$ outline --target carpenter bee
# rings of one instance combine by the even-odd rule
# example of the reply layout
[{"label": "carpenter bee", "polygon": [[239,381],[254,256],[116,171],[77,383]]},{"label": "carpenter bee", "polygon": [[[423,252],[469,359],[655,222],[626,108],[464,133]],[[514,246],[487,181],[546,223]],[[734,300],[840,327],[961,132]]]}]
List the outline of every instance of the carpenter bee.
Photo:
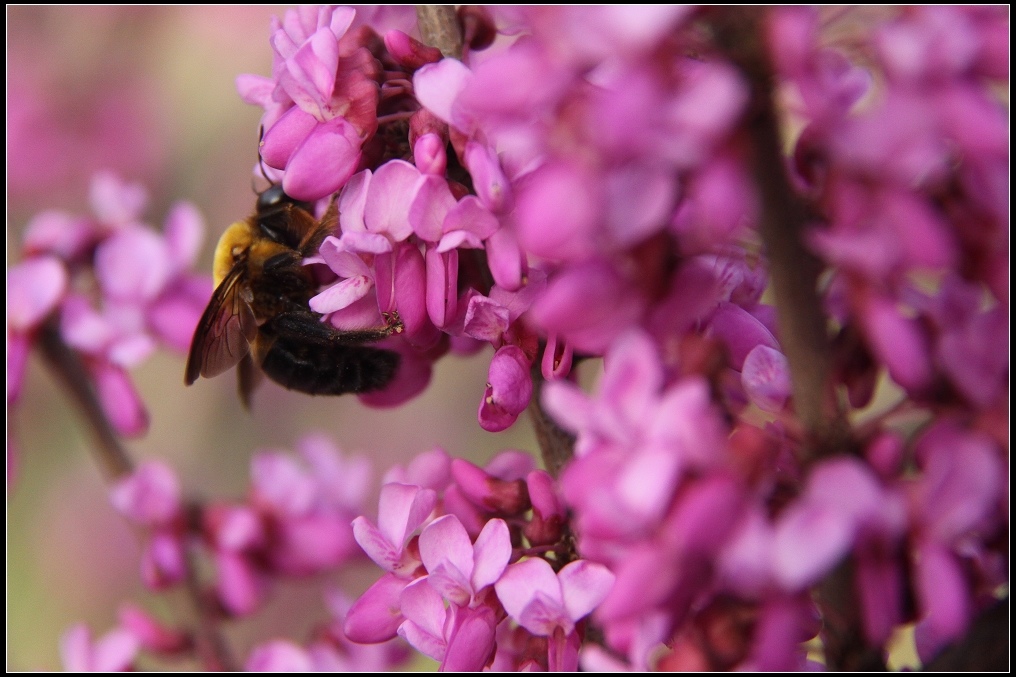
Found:
[{"label": "carpenter bee", "polygon": [[398,316],[386,316],[385,327],[352,331],[339,330],[322,321],[322,315],[310,309],[309,300],[317,290],[311,270],[302,265],[305,258],[316,254],[323,239],[335,229],[338,217],[333,203],[321,221],[314,218],[311,205],[290,198],[279,185],[273,185],[258,196],[254,215],[231,225],[218,241],[214,258],[215,291],[197,326],[186,365],[185,384],[190,385],[200,376],[210,378],[238,365],[239,394],[245,406],[249,406],[250,395],[264,374],[287,389],[313,394],[362,393],[382,389],[393,379],[401,359],[397,352],[366,345],[403,330]]}]

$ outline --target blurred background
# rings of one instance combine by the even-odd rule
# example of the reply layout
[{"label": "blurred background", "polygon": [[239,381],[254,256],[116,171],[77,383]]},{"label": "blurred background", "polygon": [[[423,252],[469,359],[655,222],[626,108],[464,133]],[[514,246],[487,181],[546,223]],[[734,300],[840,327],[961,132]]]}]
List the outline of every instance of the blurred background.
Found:
[{"label": "blurred background", "polygon": [[[208,229],[200,267],[210,271],[211,250],[225,226],[253,211],[252,170],[256,162],[260,109],[242,103],[233,83],[239,73],[270,74],[269,17],[284,9],[267,7],[50,8],[7,7],[7,113],[7,264],[19,260],[21,231],[34,213],[51,207],[86,215],[89,181],[95,170],[113,169],[125,180],[143,182],[150,192],[146,221],[159,229],[171,203],[189,199],[205,215]],[[59,670],[58,639],[71,624],[83,621],[100,637],[115,623],[117,605],[131,598],[158,612],[165,603],[146,592],[139,582],[137,536],[109,505],[106,485],[90,454],[91,435],[39,360],[30,358],[22,400],[7,416],[9,454],[7,508],[7,670]],[[238,404],[232,374],[183,387],[184,356],[160,352],[132,374],[152,417],[149,435],[126,444],[136,459],[161,458],[178,470],[187,492],[207,497],[240,498],[247,489],[250,456],[261,448],[290,448],[307,431],[325,431],[346,453],[368,452],[376,462],[375,480],[388,468],[440,443],[450,454],[484,463],[501,448],[537,449],[526,417],[500,435],[483,432],[475,420],[490,357],[489,348],[470,358],[447,357],[438,364],[430,387],[410,404],[390,410],[367,409],[355,397],[315,398],[287,392],[267,382],[257,393],[250,414]],[[327,616],[318,594],[322,581],[307,581],[279,589],[267,611],[225,628],[240,656],[252,641],[283,635],[302,642],[306,628]],[[354,594],[377,578],[377,569],[365,566],[362,577],[341,581]]]}]

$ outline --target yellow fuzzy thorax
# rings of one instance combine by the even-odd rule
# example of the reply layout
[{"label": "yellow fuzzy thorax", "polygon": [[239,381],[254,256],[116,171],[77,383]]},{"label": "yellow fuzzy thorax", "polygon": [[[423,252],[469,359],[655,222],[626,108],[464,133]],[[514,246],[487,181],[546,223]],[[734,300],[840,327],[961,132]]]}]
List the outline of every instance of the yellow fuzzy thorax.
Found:
[{"label": "yellow fuzzy thorax", "polygon": [[214,283],[217,288],[232,268],[240,252],[250,248],[253,239],[250,225],[248,221],[237,221],[228,228],[220,238],[215,250],[213,266]]}]

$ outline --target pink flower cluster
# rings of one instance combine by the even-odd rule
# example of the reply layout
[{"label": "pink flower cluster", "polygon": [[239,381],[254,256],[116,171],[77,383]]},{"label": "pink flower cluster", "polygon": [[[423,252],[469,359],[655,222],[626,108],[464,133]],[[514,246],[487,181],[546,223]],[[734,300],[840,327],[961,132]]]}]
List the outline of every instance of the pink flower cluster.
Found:
[{"label": "pink flower cluster", "polygon": [[[1008,52],[998,40],[1008,33],[1008,13],[1000,8],[914,8],[865,37],[867,51],[885,82],[869,93],[870,76],[838,52],[822,46],[816,12],[800,8],[776,11],[771,31],[777,65],[799,93],[807,124],[794,150],[794,166],[801,188],[820,209],[824,222],[812,230],[812,245],[837,274],[830,288],[830,303],[844,330],[841,378],[848,384],[853,406],[864,407],[872,394],[880,365],[914,401],[961,408],[1005,408],[1007,356],[993,346],[1004,344],[1008,331],[1009,210],[1008,191],[1009,128],[1006,112],[990,91],[990,82],[1008,78]],[[862,341],[849,340],[848,332],[860,332]]]},{"label": "pink flower cluster", "polygon": [[[296,443],[301,461],[280,450],[261,451],[251,461],[251,490],[245,502],[218,501],[196,507],[183,504],[177,476],[163,463],[151,460],[112,487],[111,500],[117,509],[146,532],[141,564],[141,579],[151,589],[162,590],[182,584],[193,569],[195,556],[207,558],[215,569],[215,580],[209,593],[215,600],[219,615],[225,618],[247,616],[260,609],[277,580],[332,572],[363,557],[353,538],[352,522],[370,486],[371,465],[364,456],[343,457],[326,437],[310,434]],[[272,640],[255,647],[246,661],[248,670],[298,669],[385,669],[406,659],[406,649],[392,644],[369,648],[352,643],[341,628],[349,603],[340,591],[329,590],[325,600],[334,620],[315,631],[305,647],[287,639]],[[178,642],[150,642],[136,625],[122,619],[121,627],[94,646],[78,628],[66,640],[76,658],[64,658],[67,666],[90,657],[110,669],[125,668],[140,649],[161,655],[172,655],[190,647],[191,637],[177,633]],[[101,648],[107,643],[118,647],[116,665],[99,658],[114,650]],[[137,610],[127,620],[142,618]]]},{"label": "pink flower cluster", "polygon": [[442,670],[477,671],[486,667],[496,670],[576,670],[585,617],[608,595],[615,577],[602,565],[580,559],[568,560],[569,545],[565,511],[551,477],[544,471],[533,469],[533,458],[518,452],[503,452],[484,469],[436,450],[418,457],[409,468],[388,474],[391,481],[382,487],[376,524],[361,516],[352,523],[357,543],[386,572],[348,611],[344,630],[353,641],[375,643],[402,636],[418,651],[440,662]]},{"label": "pink flower cluster", "polygon": [[24,259],[7,271],[8,383],[8,406],[18,401],[27,356],[43,325],[51,323],[58,328],[61,340],[81,356],[107,417],[119,433],[128,437],[143,434],[149,425],[146,410],[126,372],[146,359],[161,344],[181,352],[188,349],[193,332],[211,292],[210,277],[189,272],[203,244],[204,222],[192,205],[179,202],[169,213],[162,234],[140,220],[148,198],[141,185],[124,183],[110,174],[98,174],[92,181],[91,198],[94,217],[79,216],[57,211],[42,212],[28,224],[23,241]]}]

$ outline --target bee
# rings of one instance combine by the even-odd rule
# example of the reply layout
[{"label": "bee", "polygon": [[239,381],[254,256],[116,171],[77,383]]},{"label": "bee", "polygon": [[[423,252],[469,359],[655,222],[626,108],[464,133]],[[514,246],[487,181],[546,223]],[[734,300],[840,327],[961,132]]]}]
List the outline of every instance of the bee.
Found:
[{"label": "bee", "polygon": [[403,330],[398,317],[385,315],[385,327],[351,331],[339,330],[322,321],[323,316],[309,308],[309,301],[317,289],[310,269],[302,265],[305,258],[316,254],[324,238],[335,229],[338,217],[333,203],[321,221],[314,218],[311,205],[292,199],[276,184],[259,194],[253,216],[233,224],[224,232],[215,250],[213,273],[216,289],[195,330],[186,364],[185,383],[190,386],[200,375],[209,379],[237,365],[240,398],[249,407],[251,393],[264,375],[288,389],[310,394],[364,393],[384,388],[393,378],[401,361],[398,352],[367,345]]}]

